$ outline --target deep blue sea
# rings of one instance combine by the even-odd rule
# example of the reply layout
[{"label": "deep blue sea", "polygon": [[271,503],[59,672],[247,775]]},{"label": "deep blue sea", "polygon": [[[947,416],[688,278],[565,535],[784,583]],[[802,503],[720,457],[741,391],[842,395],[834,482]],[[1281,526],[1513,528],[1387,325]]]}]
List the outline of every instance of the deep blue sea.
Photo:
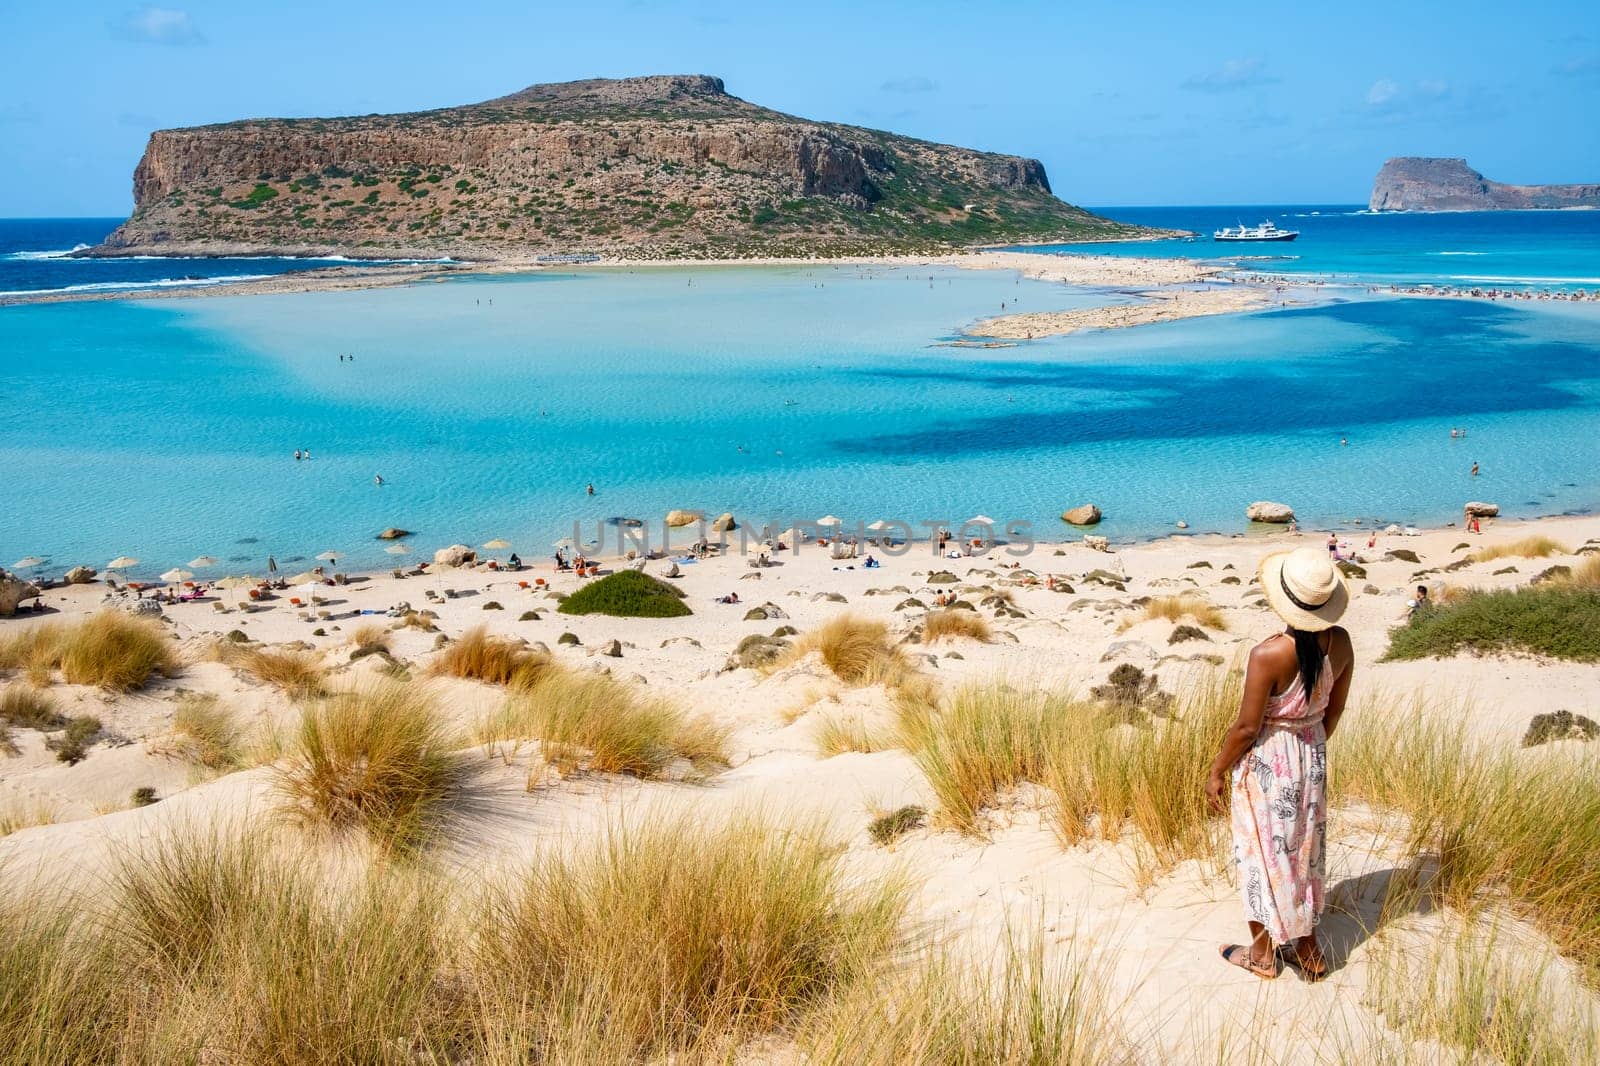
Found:
[{"label": "deep blue sea", "polygon": [[70,291],[138,290],[214,284],[260,278],[297,270],[349,264],[349,258],[320,259],[265,257],[193,258],[143,257],[108,259],[73,258],[70,253],[100,243],[123,219],[91,218],[83,219],[0,219],[0,296],[45,290]]},{"label": "deep blue sea", "polygon": [[[1187,257],[1222,261],[1274,273],[1312,274],[1359,285],[1402,286],[1426,283],[1466,287],[1589,289],[1600,287],[1600,211],[1531,211],[1436,213],[1371,213],[1356,205],[1095,208],[1099,213],[1130,223],[1197,233],[1193,240],[1050,246],[1032,249],[1144,256]],[[1217,243],[1211,237],[1218,228],[1258,224],[1266,220],[1301,234],[1294,242]]]},{"label": "deep blue sea", "polygon": [[[1162,535],[1184,518],[1193,532],[1245,530],[1244,507],[1262,497],[1292,503],[1307,529],[1363,520],[1448,522],[1468,499],[1492,499],[1515,517],[1600,507],[1600,304],[1402,299],[1334,286],[1322,305],[1043,339],[1000,351],[933,347],[968,322],[1007,310],[1062,309],[1120,298],[995,272],[819,266],[802,268],[662,268],[466,278],[366,291],[41,304],[0,308],[0,470],[6,471],[0,562],[47,555],[52,569],[132,554],[146,576],[207,553],[242,571],[335,549],[355,568],[392,562],[373,535],[391,524],[416,530],[415,551],[502,537],[533,558],[576,522],[694,507],[760,521],[837,515],[846,520],[1028,520],[1042,538],[1074,536],[1057,518],[1063,508],[1093,500],[1107,512],[1102,531],[1120,540]],[[1595,276],[1592,214],[1452,216],[1436,251],[1486,251],[1502,271],[1515,255],[1527,258],[1519,278]],[[1371,257],[1366,276],[1438,261],[1440,279],[1459,267],[1385,227],[1413,227],[1413,216],[1341,217],[1327,226],[1369,225],[1368,238],[1411,250]],[[1308,222],[1296,252],[1350,263],[1362,253],[1349,231],[1329,253],[1311,223],[1277,209],[1278,224]],[[234,270],[223,262],[107,264],[102,279]],[[83,223],[34,225],[33,251],[70,248]],[[1210,226],[1214,209],[1171,209]],[[74,261],[50,270],[102,269]]]}]

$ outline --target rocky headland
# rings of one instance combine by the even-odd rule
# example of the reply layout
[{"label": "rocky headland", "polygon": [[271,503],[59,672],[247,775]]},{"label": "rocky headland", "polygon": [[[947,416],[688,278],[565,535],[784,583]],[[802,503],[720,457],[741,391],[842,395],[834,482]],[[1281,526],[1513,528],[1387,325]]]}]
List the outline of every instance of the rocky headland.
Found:
[{"label": "rocky headland", "polygon": [[1460,158],[1398,157],[1387,160],[1376,177],[1368,208],[1373,211],[1461,211],[1593,208],[1600,207],[1600,184],[1536,185],[1513,185],[1489,180]]},{"label": "rocky headland", "polygon": [[1136,237],[1149,232],[1097,216],[1056,198],[1040,161],[926,142],[899,135],[781,114],[731,96],[715,76],[682,75],[540,84],[488,102],[416,113],[321,119],[258,119],[153,133],[134,175],[135,213],[90,255],[260,254],[455,257],[481,261],[588,252],[633,258],[924,253],[982,244]]}]

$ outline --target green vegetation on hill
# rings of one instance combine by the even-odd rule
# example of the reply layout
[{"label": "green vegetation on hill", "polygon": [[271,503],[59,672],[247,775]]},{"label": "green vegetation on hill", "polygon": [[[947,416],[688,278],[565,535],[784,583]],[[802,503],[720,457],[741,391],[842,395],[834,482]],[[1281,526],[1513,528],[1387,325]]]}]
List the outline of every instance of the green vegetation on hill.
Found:
[{"label": "green vegetation on hill", "polygon": [[684,594],[678,589],[639,571],[625,570],[611,574],[583,587],[560,603],[559,612],[572,615],[601,614],[618,617],[646,617],[659,618],[687,616],[693,613],[683,601]]},{"label": "green vegetation on hill", "polygon": [[1391,632],[1387,659],[1402,660],[1449,656],[1465,650],[1480,653],[1519,651],[1582,662],[1600,662],[1600,589],[1549,583],[1513,590],[1471,591],[1452,601],[1425,610]]}]

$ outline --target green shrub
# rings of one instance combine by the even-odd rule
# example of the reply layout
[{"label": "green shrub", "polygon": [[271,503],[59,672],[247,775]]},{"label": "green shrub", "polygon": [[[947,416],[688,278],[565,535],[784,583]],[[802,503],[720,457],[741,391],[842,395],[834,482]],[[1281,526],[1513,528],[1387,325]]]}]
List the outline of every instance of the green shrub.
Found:
[{"label": "green shrub", "polygon": [[676,588],[639,571],[625,570],[607,576],[585,586],[562,601],[558,610],[569,615],[601,614],[618,617],[647,617],[658,618],[687,616],[693,612],[682,601],[684,593]]},{"label": "green shrub", "polygon": [[1473,591],[1415,614],[1408,623],[1391,631],[1386,660],[1404,660],[1450,656],[1466,649],[1474,652],[1521,651],[1581,662],[1600,662],[1600,591],[1558,583],[1513,590]]},{"label": "green shrub", "polygon": [[47,738],[45,747],[55,752],[58,760],[73,766],[87,757],[89,747],[98,736],[103,726],[99,719],[91,716],[81,716],[68,719],[61,735]]}]

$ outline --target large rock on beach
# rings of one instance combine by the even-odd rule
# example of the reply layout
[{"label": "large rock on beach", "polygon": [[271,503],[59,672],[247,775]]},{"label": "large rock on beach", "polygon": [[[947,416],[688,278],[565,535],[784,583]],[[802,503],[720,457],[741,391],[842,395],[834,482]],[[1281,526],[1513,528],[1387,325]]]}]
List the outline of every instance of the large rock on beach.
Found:
[{"label": "large rock on beach", "polygon": [[720,515],[712,522],[711,529],[717,532],[726,532],[736,530],[738,527],[736,520],[731,512],[725,512]]},{"label": "large rock on beach", "polygon": [[1093,535],[1085,535],[1083,539],[1083,544],[1092,550],[1103,552],[1109,552],[1109,539],[1103,536]]},{"label": "large rock on beach", "polygon": [[1486,502],[1474,501],[1465,503],[1463,511],[1467,517],[1488,518],[1498,517],[1500,509],[1498,504]]},{"label": "large rock on beach", "polygon": [[1102,513],[1099,507],[1091,503],[1088,503],[1066,511],[1060,516],[1063,521],[1073,525],[1082,526],[1094,525],[1101,521]]},{"label": "large rock on beach", "polygon": [[465,545],[458,544],[437,550],[434,554],[434,563],[439,565],[457,567],[469,565],[475,562],[477,557],[475,550]]},{"label": "large rock on beach", "polygon": [[36,585],[15,576],[0,577],[0,617],[9,617],[15,614],[18,607],[23,601],[39,596],[41,591]]},{"label": "large rock on beach", "polygon": [[68,570],[64,576],[65,583],[71,585],[91,583],[96,577],[98,573],[93,567],[81,565]]},{"label": "large rock on beach", "polygon": [[1286,524],[1294,520],[1295,516],[1293,509],[1288,505],[1271,501],[1258,501],[1249,505],[1246,511],[1247,520],[1255,522],[1278,524]]},{"label": "large rock on beach", "polygon": [[384,540],[397,540],[412,535],[411,531],[397,527],[390,527],[381,532],[377,535],[377,539]]},{"label": "large rock on beach", "polygon": [[669,527],[677,528],[694,524],[701,519],[702,513],[698,511],[679,509],[675,509],[668,512],[665,518],[665,524]]}]

